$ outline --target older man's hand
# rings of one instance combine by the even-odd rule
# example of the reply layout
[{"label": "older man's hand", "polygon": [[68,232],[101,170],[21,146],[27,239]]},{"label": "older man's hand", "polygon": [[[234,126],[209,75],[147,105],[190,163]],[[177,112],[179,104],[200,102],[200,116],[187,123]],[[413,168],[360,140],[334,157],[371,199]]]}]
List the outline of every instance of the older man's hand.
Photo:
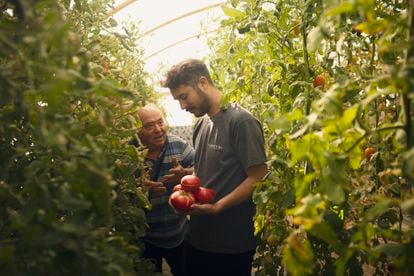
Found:
[{"label": "older man's hand", "polygon": [[165,183],[153,181],[145,181],[144,184],[145,187],[150,190],[150,192],[154,194],[155,195],[159,195],[164,194],[167,190],[164,184]]},{"label": "older man's hand", "polygon": [[172,158],[172,160],[173,168],[170,169],[168,174],[163,177],[163,180],[168,183],[175,184],[179,183],[182,177],[186,175],[186,169],[175,159],[177,158]]}]

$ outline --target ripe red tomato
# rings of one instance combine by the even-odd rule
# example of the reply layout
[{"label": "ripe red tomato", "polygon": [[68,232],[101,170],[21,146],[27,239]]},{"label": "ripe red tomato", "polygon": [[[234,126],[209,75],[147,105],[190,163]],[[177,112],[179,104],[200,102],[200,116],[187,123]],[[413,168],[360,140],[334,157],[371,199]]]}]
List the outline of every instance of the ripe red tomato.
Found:
[{"label": "ripe red tomato", "polygon": [[367,147],[365,150],[364,155],[365,153],[365,159],[368,161],[370,161],[371,157],[376,151],[376,149],[372,147]]},{"label": "ripe red tomato", "polygon": [[195,198],[198,203],[203,204],[211,203],[214,199],[215,195],[215,191],[209,188],[201,187],[195,191],[194,194]]},{"label": "ripe red tomato", "polygon": [[185,175],[181,180],[181,186],[182,190],[187,191],[193,192],[199,188],[200,186],[200,180],[197,176],[193,175]]},{"label": "ripe red tomato", "polygon": [[323,88],[325,84],[325,77],[322,75],[318,75],[314,78],[313,83],[314,88],[319,87]]},{"label": "ripe red tomato", "polygon": [[173,192],[170,197],[169,200],[171,205],[179,212],[189,212],[191,209],[191,205],[196,203],[196,201],[194,196],[191,192],[187,192],[182,190],[178,190],[180,191]]},{"label": "ripe red tomato", "polygon": [[173,192],[175,192],[181,190],[182,190],[181,184],[178,184],[173,187]]}]

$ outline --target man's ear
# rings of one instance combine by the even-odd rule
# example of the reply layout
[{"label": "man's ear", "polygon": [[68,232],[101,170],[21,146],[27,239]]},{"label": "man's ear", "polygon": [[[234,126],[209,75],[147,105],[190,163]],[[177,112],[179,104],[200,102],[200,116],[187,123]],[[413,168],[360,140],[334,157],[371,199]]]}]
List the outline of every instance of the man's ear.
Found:
[{"label": "man's ear", "polygon": [[208,89],[209,85],[209,83],[206,77],[202,76],[199,79],[198,83],[198,87],[204,92]]}]

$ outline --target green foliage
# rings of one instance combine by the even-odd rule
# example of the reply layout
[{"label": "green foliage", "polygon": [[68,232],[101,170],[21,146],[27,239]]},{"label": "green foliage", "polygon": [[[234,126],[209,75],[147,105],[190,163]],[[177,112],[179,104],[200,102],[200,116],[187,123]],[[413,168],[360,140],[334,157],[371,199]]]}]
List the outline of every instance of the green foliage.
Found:
[{"label": "green foliage", "polygon": [[139,258],[140,248],[139,239],[144,234],[146,227],[144,209],[150,205],[133,174],[140,169],[142,154],[127,144],[138,126],[133,115],[137,106],[142,106],[146,100],[154,96],[146,85],[140,51],[134,43],[138,29],[132,25],[124,27],[124,34],[117,31],[114,20],[106,20],[106,13],[112,3],[104,0],[96,1],[64,1],[40,0],[36,1],[3,1],[1,6],[0,29],[0,150],[0,268],[1,274],[20,275],[128,275],[134,273],[134,267],[139,267],[138,274],[147,275],[151,268]]},{"label": "green foliage", "polygon": [[[412,273],[412,188],[414,131],[412,125],[414,116],[412,108],[414,44],[413,6],[410,1],[293,1],[287,0],[267,1],[234,0],[223,10],[227,17],[217,35],[209,43],[214,52],[209,58],[216,83],[224,92],[226,101],[237,101],[250,110],[263,122],[268,148],[270,175],[257,189],[254,199],[257,205],[256,234],[260,237],[259,256],[255,261],[258,275],[283,274],[286,270],[292,275],[345,275],[361,275],[367,267],[380,274],[397,272],[403,274]],[[368,159],[363,155],[366,147],[374,147],[376,152]],[[316,86],[314,80],[316,76],[324,79],[324,85]]]}]

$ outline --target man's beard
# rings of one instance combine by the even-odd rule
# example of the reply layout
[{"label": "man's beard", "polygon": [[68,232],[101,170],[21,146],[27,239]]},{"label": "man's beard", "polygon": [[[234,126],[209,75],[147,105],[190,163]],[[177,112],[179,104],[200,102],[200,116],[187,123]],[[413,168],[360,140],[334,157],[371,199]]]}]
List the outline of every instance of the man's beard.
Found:
[{"label": "man's beard", "polygon": [[206,114],[210,110],[211,106],[211,101],[209,97],[204,93],[202,91],[199,87],[195,87],[195,90],[200,99],[200,105],[199,107],[192,110],[193,115],[197,117],[200,117]]}]

